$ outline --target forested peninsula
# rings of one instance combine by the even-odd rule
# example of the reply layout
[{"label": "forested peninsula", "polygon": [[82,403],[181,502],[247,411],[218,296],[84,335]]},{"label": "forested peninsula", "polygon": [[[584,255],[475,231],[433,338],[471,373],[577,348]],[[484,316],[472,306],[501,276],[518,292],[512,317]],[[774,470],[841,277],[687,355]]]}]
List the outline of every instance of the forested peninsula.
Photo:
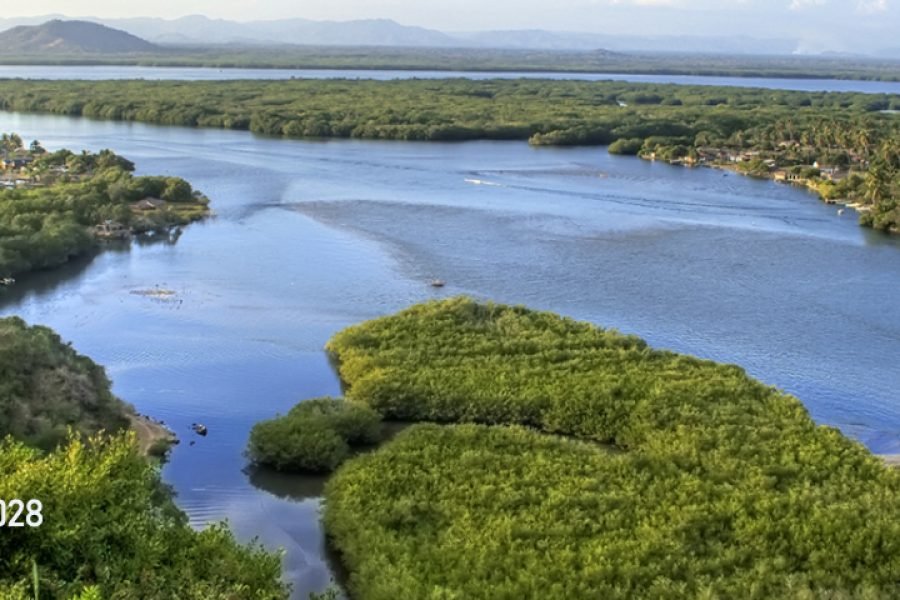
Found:
[{"label": "forested peninsula", "polygon": [[900,81],[900,67],[897,60],[849,57],[749,55],[719,55],[686,52],[642,53],[619,53],[601,49],[589,51],[481,48],[437,48],[417,47],[288,45],[268,47],[214,45],[210,46],[165,46],[151,52],[120,54],[82,52],[75,56],[58,53],[24,54],[20,52],[0,54],[0,62],[7,65],[115,66],[280,69],[403,70],[408,71],[495,72],[551,72],[667,75],[893,81]]},{"label": "forested peninsula", "polygon": [[136,234],[168,231],[209,215],[208,200],[185,180],[175,177],[133,176],[134,164],[110,151],[75,153],[66,149],[49,153],[38,140],[26,145],[18,134],[12,133],[0,137],[0,279],[7,285],[14,282],[14,277],[32,271],[56,267],[96,249],[105,241],[125,240]]},{"label": "forested peninsula", "polygon": [[333,80],[184,82],[109,81],[97,82],[0,81],[0,110],[37,112],[173,125],[235,129],[276,136],[438,141],[489,140],[526,140],[535,145],[609,145],[609,151],[690,165],[728,166],[750,174],[808,186],[827,201],[849,203],[860,211],[862,224],[887,231],[900,231],[900,114],[900,96],[671,85],[539,80],[479,80],[438,80],[372,81]]},{"label": "forested peninsula", "polygon": [[0,596],[5,600],[31,600],[35,598],[94,600],[118,598],[182,598],[189,599],[230,598],[287,599],[287,589],[280,580],[281,558],[254,545],[239,545],[226,527],[218,524],[200,532],[193,530],[160,480],[159,471],[141,452],[134,434],[126,432],[131,409],[113,395],[104,369],[74,350],[47,327],[29,327],[17,317],[0,319],[0,474],[0,498],[7,503],[14,499],[41,501],[42,524],[38,527],[4,527],[0,533]]},{"label": "forested peninsula", "polygon": [[653,349],[640,339],[543,312],[458,298],[427,303],[341,331],[326,346],[338,364],[348,403],[377,411],[386,418],[419,422],[377,450],[346,461],[327,484],[324,519],[327,534],[348,569],[350,596],[366,600],[405,598],[657,598],[892,598],[900,595],[900,522],[895,511],[900,501],[900,474],[834,428],[816,425],[798,400],[752,379],[740,368]]}]

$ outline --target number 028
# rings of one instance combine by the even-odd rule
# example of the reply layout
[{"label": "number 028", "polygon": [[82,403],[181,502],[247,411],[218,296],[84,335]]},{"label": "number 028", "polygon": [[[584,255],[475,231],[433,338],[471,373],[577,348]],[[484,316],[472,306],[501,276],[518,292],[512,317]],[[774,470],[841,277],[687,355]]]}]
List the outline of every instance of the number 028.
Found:
[{"label": "number 028", "polygon": [[14,499],[9,501],[0,500],[0,527],[18,528],[27,526],[33,528],[39,527],[43,523],[42,504],[39,500],[30,499],[27,503],[18,499]]}]

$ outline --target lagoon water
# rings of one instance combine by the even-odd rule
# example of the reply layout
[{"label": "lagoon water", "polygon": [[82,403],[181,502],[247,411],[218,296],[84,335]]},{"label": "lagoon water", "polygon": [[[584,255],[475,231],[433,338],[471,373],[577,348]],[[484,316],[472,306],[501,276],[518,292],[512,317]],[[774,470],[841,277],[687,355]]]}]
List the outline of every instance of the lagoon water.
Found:
[{"label": "lagoon water", "polygon": [[782,90],[844,92],[855,92],[877,94],[900,94],[900,81],[874,81],[827,79],[742,77],[612,73],[538,72],[429,71],[413,70],[293,69],[226,69],[186,67],[5,65],[0,65],[0,79],[95,80],[123,80],[132,79],[198,81],[231,80],[340,79],[382,80],[462,78],[477,80],[492,79],[538,79],[598,81],[623,81],[641,83],[749,87]]},{"label": "lagoon water", "polygon": [[[180,239],[113,249],[58,271],[40,274],[0,292],[0,312],[52,327],[110,371],[116,393],[144,412],[164,420],[183,438],[163,472],[195,525],[226,518],[244,540],[258,535],[267,546],[287,548],[286,571],[299,599],[326,586],[332,576],[317,515],[322,481],[248,471],[242,451],[252,423],[285,411],[301,399],[340,392],[340,385],[322,349],[327,339],[341,328],[430,298],[464,294],[547,309],[640,335],[656,345],[744,366],[752,375],[798,395],[820,423],[837,426],[878,452],[900,453],[900,240],[858,228],[851,210],[844,217],[803,190],[708,169],[688,169],[609,155],[601,148],[532,148],[523,143],[485,142],[450,144],[356,141],[311,142],[268,139],[241,132],[191,129],[0,113],[0,130],[16,132],[54,148],[111,148],[136,162],[140,172],[184,176],[212,198],[216,217],[186,229]],[[159,286],[178,292],[174,299],[162,300],[130,293]],[[196,420],[208,425],[209,437],[195,437],[188,428]],[[427,285],[435,276],[448,281],[445,290],[434,290]]]}]

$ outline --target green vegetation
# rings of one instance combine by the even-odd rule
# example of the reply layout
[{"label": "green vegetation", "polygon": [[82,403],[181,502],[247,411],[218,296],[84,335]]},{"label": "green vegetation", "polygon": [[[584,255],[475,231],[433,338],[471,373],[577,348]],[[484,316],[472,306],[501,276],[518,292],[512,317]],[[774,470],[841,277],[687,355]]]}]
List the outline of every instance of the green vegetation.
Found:
[{"label": "green vegetation", "polygon": [[111,438],[97,437],[84,441],[73,437],[66,446],[45,455],[9,438],[0,444],[0,498],[41,499],[43,520],[41,527],[4,528],[0,540],[0,598],[31,598],[35,565],[41,598],[70,599],[84,591],[84,598],[181,598],[199,600],[226,598],[287,599],[287,592],[280,580],[280,556],[266,552],[255,545],[240,546],[225,526],[217,525],[200,532],[194,531],[162,490],[157,470],[139,453],[133,435]]},{"label": "green vegetation", "polygon": [[351,455],[351,447],[371,445],[381,440],[381,416],[368,406],[352,404],[341,399],[321,398],[302,401],[286,415],[256,424],[251,431],[247,455],[253,462],[283,471],[316,472],[330,472]]},{"label": "green vegetation", "polygon": [[2,53],[0,60],[3,64],[36,65],[126,65],[168,67],[411,70],[553,72],[572,72],[792,78],[824,78],[899,81],[898,61],[890,60],[789,56],[714,55],[698,53],[636,53],[620,54],[603,50],[576,51],[498,49],[302,46],[285,45],[276,47],[224,46],[194,47],[165,47],[156,52],[132,55],[120,55],[81,53],[74,57],[33,53]]},{"label": "green vegetation", "polygon": [[900,118],[881,111],[900,108],[900,96],[842,93],[810,93],[757,89],[598,82],[519,80],[296,81],[156,82],[54,82],[32,81],[0,82],[0,110],[39,112],[175,125],[238,129],[273,136],[357,138],[397,140],[450,141],[481,139],[526,140],[535,145],[610,145],[610,151],[685,164],[736,165],[744,172],[776,178],[787,169],[805,169],[806,175],[791,179],[817,190],[826,200],[851,202],[860,207],[864,224],[886,230],[900,230],[900,217],[897,213],[898,170],[893,166],[900,129]]},{"label": "green vegetation", "polygon": [[[76,154],[66,149],[49,153],[35,140],[26,151],[21,138],[15,134],[3,134],[1,179],[6,184],[0,193],[0,278],[58,266],[95,249],[102,238],[124,238],[131,234],[166,229],[208,216],[208,200],[193,189],[189,183],[177,177],[133,176],[133,163],[107,150],[94,154],[86,152]],[[141,202],[148,198],[157,204],[144,206]]]},{"label": "green vegetation", "polygon": [[104,370],[44,327],[27,327],[19,318],[0,319],[0,474],[0,501],[39,499],[43,521],[40,527],[0,528],[0,599],[46,598],[68,600],[79,596],[86,599],[243,598],[275,599],[288,597],[280,580],[280,558],[255,546],[238,545],[225,526],[217,525],[198,533],[188,526],[186,518],[172,503],[170,491],[160,482],[158,470],[144,456],[133,433],[122,433],[128,426],[130,408],[113,396]]},{"label": "green vegetation", "polygon": [[349,461],[339,469],[326,488],[325,528],[349,570],[353,598],[372,600],[400,598],[814,598],[892,598],[900,595],[900,519],[900,476],[834,428],[816,426],[798,400],[749,378],[740,368],[652,349],[639,339],[550,314],[458,298],[415,306],[396,315],[352,327],[336,335],[327,347],[337,359],[350,401],[368,404],[387,417],[473,425],[415,425],[378,450]]},{"label": "green vegetation", "polygon": [[29,327],[18,317],[0,319],[0,440],[8,434],[30,445],[49,450],[65,440],[71,427],[83,435],[94,434],[102,430],[112,433],[127,429],[129,408],[110,392],[110,384],[103,369],[62,342],[54,332],[45,327]]}]

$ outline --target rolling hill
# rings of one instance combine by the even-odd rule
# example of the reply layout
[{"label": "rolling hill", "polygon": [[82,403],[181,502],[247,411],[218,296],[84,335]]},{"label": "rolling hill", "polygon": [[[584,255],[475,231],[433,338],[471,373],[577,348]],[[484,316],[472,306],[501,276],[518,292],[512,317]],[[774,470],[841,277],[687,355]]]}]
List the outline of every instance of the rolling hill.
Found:
[{"label": "rolling hill", "polygon": [[42,24],[30,26],[26,25],[16,27],[0,33],[0,54],[15,55],[128,54],[154,52],[159,50],[158,46],[126,32],[95,23],[84,21],[73,21],[53,20]]}]

